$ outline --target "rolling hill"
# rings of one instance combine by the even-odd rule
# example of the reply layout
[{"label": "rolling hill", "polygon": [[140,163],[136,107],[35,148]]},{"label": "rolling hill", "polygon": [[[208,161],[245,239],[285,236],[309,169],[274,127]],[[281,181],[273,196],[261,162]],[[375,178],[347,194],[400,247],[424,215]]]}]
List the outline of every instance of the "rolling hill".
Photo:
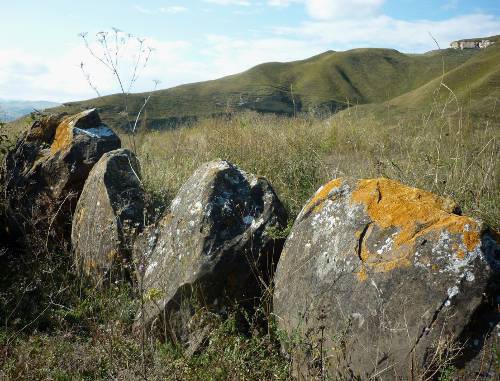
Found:
[{"label": "rolling hill", "polygon": [[[328,51],[304,60],[285,63],[276,62],[261,64],[242,73],[215,80],[184,85],[154,92],[146,109],[148,128],[157,129],[168,128],[180,123],[214,115],[219,115],[238,110],[253,110],[291,115],[295,112],[333,112],[341,110],[352,104],[385,104],[402,111],[425,108],[432,100],[436,88],[440,86],[442,80],[454,91],[461,100],[467,100],[477,113],[491,109],[491,102],[496,102],[499,96],[500,60],[500,43],[483,50],[469,49],[462,50],[444,49],[421,54],[406,54],[390,49],[356,49],[343,52]],[[71,113],[89,107],[98,107],[104,120],[113,126],[126,128],[125,120],[117,114],[123,110],[123,98],[121,93],[100,98],[77,102],[67,103],[57,108]],[[129,95],[130,115],[135,115],[147,93]],[[498,43],[500,36],[488,37]]]},{"label": "rolling hill", "polygon": [[428,109],[431,103],[435,103],[443,105],[448,101],[450,109],[460,107],[470,113],[474,119],[483,118],[491,121],[500,122],[500,117],[497,105],[500,99],[500,43],[477,53],[463,64],[456,67],[433,79],[421,86],[387,101],[381,104],[374,104],[367,107],[373,111],[390,108],[397,114],[409,114]]},{"label": "rolling hill", "polygon": [[[487,116],[496,121],[500,121],[495,108],[500,96],[500,35],[487,38],[497,43],[485,49],[441,49],[422,54],[406,54],[390,49],[355,49],[342,52],[328,51],[304,60],[283,63],[279,62],[264,63],[241,73],[214,80],[183,85],[153,92],[143,116],[148,129],[163,129],[211,116],[228,114],[240,110],[251,110],[290,115],[300,112],[329,113],[340,111],[351,105],[366,105],[361,108],[375,114],[393,110],[394,115],[425,111],[434,101],[448,98],[451,90],[458,101],[474,116]],[[120,114],[124,109],[122,93],[83,101],[66,103],[51,110],[72,113],[91,107],[97,107],[104,121],[111,126],[127,131],[127,120]],[[128,100],[130,120],[134,117],[148,95],[148,93],[129,94]]]}]

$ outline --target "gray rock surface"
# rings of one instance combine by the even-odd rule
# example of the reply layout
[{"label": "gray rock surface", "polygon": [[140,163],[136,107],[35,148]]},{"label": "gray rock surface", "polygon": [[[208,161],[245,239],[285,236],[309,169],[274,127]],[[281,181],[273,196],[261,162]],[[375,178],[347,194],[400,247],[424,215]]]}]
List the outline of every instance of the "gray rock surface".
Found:
[{"label": "gray rock surface", "polygon": [[[274,310],[280,326],[291,337],[282,344],[293,355],[295,373],[301,380],[326,375],[332,379],[355,379],[408,380],[439,373],[447,366],[465,367],[484,338],[499,320],[498,303],[500,253],[495,237],[480,222],[458,214],[459,208],[451,201],[388,179],[381,178],[367,180],[337,179],[321,187],[300,213],[285,244],[275,276]],[[300,344],[291,345],[297,337]]]},{"label": "gray rock surface", "polygon": [[91,109],[72,116],[62,115],[45,116],[33,123],[30,129],[19,140],[13,150],[8,153],[4,161],[3,176],[7,198],[7,214],[11,225],[19,230],[18,236],[23,236],[35,232],[41,236],[49,230],[54,241],[69,239],[71,216],[86,179],[93,166],[104,153],[120,147],[121,143],[117,135],[102,123],[96,110]]},{"label": "gray rock surface", "polygon": [[112,281],[116,278],[129,277],[133,242],[134,238],[141,232],[144,222],[144,193],[141,182],[139,162],[133,153],[127,149],[119,149],[104,154],[91,171],[86,181],[74,214],[72,228],[72,244],[76,261],[83,272],[92,277],[96,284],[102,284],[103,280]]},{"label": "gray rock surface", "polygon": [[157,224],[147,229],[142,238],[136,242],[134,257],[139,269],[139,284],[143,287],[146,300],[143,313],[139,312],[137,326],[143,324],[154,334],[168,337],[175,342],[188,346],[194,352],[203,340],[203,324],[197,324],[195,314],[201,309],[223,316],[235,301],[243,307],[251,309],[262,295],[264,288],[268,285],[281,251],[283,239],[273,239],[268,228],[284,229],[287,220],[286,211],[267,180],[246,173],[227,161],[214,161],[201,166],[184,184],[173,201],[170,212]]}]

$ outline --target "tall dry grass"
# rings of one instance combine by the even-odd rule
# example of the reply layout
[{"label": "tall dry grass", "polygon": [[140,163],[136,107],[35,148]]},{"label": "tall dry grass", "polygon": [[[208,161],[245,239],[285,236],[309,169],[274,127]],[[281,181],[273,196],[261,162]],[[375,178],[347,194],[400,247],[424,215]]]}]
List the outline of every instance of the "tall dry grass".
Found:
[{"label": "tall dry grass", "polygon": [[168,203],[183,183],[201,163],[216,159],[228,159],[245,170],[267,177],[293,216],[297,214],[306,201],[321,184],[334,177],[349,176],[363,178],[383,176],[399,180],[408,185],[428,190],[454,199],[461,205],[464,213],[482,219],[497,230],[500,226],[500,190],[498,186],[499,168],[499,127],[486,121],[474,121],[459,110],[452,114],[431,112],[427,114],[398,117],[388,114],[377,114],[365,107],[355,107],[322,120],[307,115],[293,118],[245,113],[229,119],[213,119],[202,121],[193,126],[168,131],[148,133],[139,137],[140,146],[139,151],[144,179],[148,188]]},{"label": "tall dry grass", "polygon": [[267,177],[272,183],[289,209],[296,213],[311,193],[329,177],[328,169],[325,165],[324,155],[320,153],[324,131],[307,118],[292,119],[275,116],[246,113],[231,119],[212,119],[203,121],[192,127],[162,132],[149,133],[145,136],[140,137],[139,153],[144,180],[150,189],[168,201],[198,166],[204,162],[216,159],[226,159],[232,161],[246,171]]}]

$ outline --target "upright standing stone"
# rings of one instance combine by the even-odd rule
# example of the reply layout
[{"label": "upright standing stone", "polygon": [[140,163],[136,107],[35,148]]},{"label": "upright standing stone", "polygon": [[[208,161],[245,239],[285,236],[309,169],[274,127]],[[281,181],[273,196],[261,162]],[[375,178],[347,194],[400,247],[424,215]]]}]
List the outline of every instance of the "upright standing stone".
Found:
[{"label": "upright standing stone", "polygon": [[45,116],[33,123],[30,129],[17,143],[14,149],[7,154],[4,165],[4,180],[7,199],[7,212],[11,225],[21,231],[17,234],[24,237],[28,234],[46,237],[49,233],[54,241],[69,239],[72,212],[88,175],[94,165],[104,153],[120,147],[121,143],[117,135],[102,123],[96,110],[92,109],[73,115]]},{"label": "upright standing stone", "polygon": [[144,222],[144,194],[140,177],[140,169],[138,160],[132,152],[127,149],[119,149],[104,154],[91,171],[86,181],[81,195],[78,201],[72,224],[72,245],[77,263],[84,273],[92,277],[96,284],[101,284],[105,280],[113,280],[117,277],[128,277],[130,273],[129,268],[134,238],[141,232]]},{"label": "upright standing stone", "polygon": [[244,308],[252,308],[258,302],[269,282],[280,253],[283,241],[270,233],[272,229],[285,228],[287,218],[285,210],[267,180],[246,173],[227,161],[214,161],[201,166],[182,187],[172,203],[171,210],[156,226],[150,228],[136,246],[134,257],[143,271],[138,282],[143,285],[146,302],[143,313],[139,312],[137,323],[144,324],[156,334],[169,336],[173,341],[194,347],[201,341],[192,318],[201,308],[223,316],[236,301]]}]

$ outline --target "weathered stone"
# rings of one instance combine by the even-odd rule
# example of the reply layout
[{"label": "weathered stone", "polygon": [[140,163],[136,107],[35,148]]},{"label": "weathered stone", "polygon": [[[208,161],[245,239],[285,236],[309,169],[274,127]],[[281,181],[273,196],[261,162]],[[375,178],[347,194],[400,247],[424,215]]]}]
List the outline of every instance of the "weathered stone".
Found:
[{"label": "weathered stone", "polygon": [[[452,381],[467,381],[471,380],[480,381],[490,381],[500,379],[500,374],[498,352],[498,348],[500,348],[500,325],[498,322],[499,306],[500,300],[497,291],[497,295],[490,295],[490,302],[484,304],[484,306],[476,311],[471,326],[467,327],[459,341],[460,345],[464,346],[465,350],[460,354],[452,362],[456,370],[453,374]],[[493,322],[497,322],[496,326]]]},{"label": "weathered stone", "polygon": [[426,372],[431,373],[441,366],[445,357],[455,355],[453,348],[464,344],[463,353],[469,351],[471,343],[477,342],[499,321],[498,310],[486,320],[481,311],[498,309],[499,268],[500,262],[498,245],[490,232],[478,221],[458,214],[459,208],[451,201],[388,179],[381,178],[367,180],[337,179],[321,187],[300,213],[285,244],[275,276],[274,310],[280,325],[290,336],[302,338],[301,344],[294,348],[284,343],[293,356],[297,376],[303,379],[326,373],[333,379],[364,379],[403,380],[416,379]]},{"label": "weathered stone", "polygon": [[154,334],[166,336],[178,343],[186,344],[193,353],[202,341],[203,331],[194,317],[200,309],[221,315],[236,301],[241,307],[251,309],[263,293],[263,289],[268,285],[284,241],[271,235],[270,228],[280,229],[286,226],[286,211],[267,180],[245,173],[227,161],[214,161],[201,166],[182,187],[172,203],[170,212],[156,225],[148,229],[141,240],[137,241],[133,256],[139,267],[139,284],[143,288],[146,301],[142,315],[140,311],[137,321],[138,327],[143,324]]},{"label": "weathered stone", "polygon": [[140,178],[140,169],[138,160],[132,152],[127,149],[119,149],[104,154],[90,172],[75,210],[72,227],[72,245],[77,263],[84,273],[92,277],[96,284],[101,284],[105,280],[112,280],[119,276],[126,277],[130,276],[129,268],[134,238],[142,229],[144,221],[144,194]]},{"label": "weathered stone", "polygon": [[71,214],[88,175],[93,166],[104,153],[120,147],[120,140],[116,134],[101,122],[97,110],[91,109],[72,116],[61,115],[44,117],[34,123],[29,130],[17,143],[14,149],[7,154],[4,165],[4,180],[7,199],[7,210],[11,225],[19,230],[18,236],[27,237],[26,233],[35,232],[42,237],[49,229],[54,238],[64,240],[68,238],[70,230]]}]

